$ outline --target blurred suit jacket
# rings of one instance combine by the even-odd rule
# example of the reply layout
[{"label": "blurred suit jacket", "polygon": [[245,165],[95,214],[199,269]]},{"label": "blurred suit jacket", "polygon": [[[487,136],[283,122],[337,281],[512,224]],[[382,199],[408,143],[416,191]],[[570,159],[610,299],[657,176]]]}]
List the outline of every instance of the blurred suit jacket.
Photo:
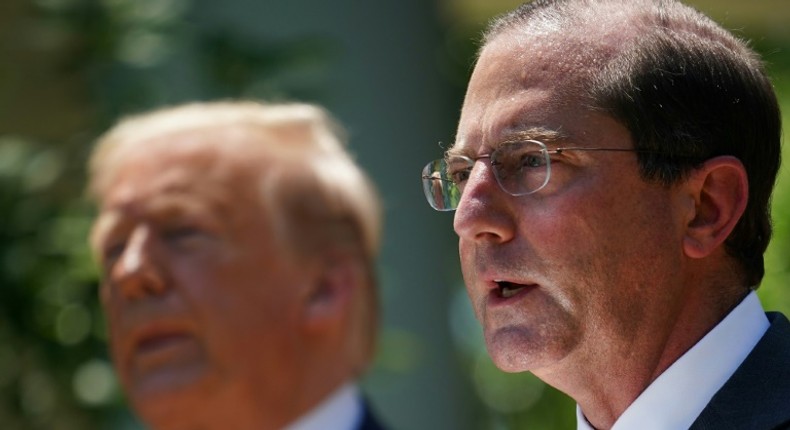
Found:
[{"label": "blurred suit jacket", "polygon": [[357,428],[357,430],[385,430],[385,427],[383,427],[373,413],[370,406],[367,401],[363,401],[363,415],[362,419]]},{"label": "blurred suit jacket", "polygon": [[779,313],[767,313],[770,325],[767,331],[737,370],[715,395],[690,428],[692,430],[766,430],[790,429],[790,323],[786,317]]}]

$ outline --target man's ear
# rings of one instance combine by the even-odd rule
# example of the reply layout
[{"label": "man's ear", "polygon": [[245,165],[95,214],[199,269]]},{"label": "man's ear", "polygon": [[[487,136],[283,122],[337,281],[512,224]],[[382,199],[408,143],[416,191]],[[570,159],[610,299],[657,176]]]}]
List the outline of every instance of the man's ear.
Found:
[{"label": "man's ear", "polygon": [[361,287],[358,265],[355,259],[349,253],[338,250],[332,250],[323,257],[316,275],[313,279],[304,303],[304,317],[305,327],[309,330],[320,330],[342,321],[350,312],[352,298],[356,290]]},{"label": "man's ear", "polygon": [[691,258],[704,258],[713,253],[727,238],[745,211],[748,199],[748,180],[745,168],[739,159],[731,156],[719,156],[706,161],[703,165],[694,171],[686,182],[695,203],[694,212],[687,226],[683,242],[684,253]]}]

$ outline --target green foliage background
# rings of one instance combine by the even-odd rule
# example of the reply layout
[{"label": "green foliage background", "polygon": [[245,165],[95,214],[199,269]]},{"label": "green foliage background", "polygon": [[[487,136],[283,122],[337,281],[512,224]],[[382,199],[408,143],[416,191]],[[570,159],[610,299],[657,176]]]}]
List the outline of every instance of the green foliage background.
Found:
[{"label": "green foliage background", "polygon": [[[0,271],[0,429],[139,429],[127,410],[107,357],[105,324],[96,300],[97,274],[86,244],[93,210],[83,197],[84,165],[92,140],[121,115],[180,101],[233,97],[305,100],[332,104],[331,85],[324,77],[335,58],[345,54],[317,33],[255,42],[236,33],[193,23],[207,3],[187,0],[5,0],[0,7]],[[445,328],[447,340],[426,329],[397,322],[409,294],[393,292],[400,288],[396,255],[411,252],[402,248],[386,251],[382,265],[385,314],[397,316],[385,319],[380,356],[365,385],[384,416],[397,427],[416,428],[413,422],[426,422],[425,428],[458,428],[442,415],[462,414],[469,429],[574,429],[573,402],[528,374],[506,375],[494,368],[487,356],[461,284],[449,222],[435,221],[426,206],[417,216],[445,230],[436,233],[435,271],[443,273],[449,287],[440,289],[444,305],[430,314],[433,323]],[[481,24],[492,14],[513,6],[514,1],[447,1],[430,6],[437,12],[429,35],[436,44],[435,62],[422,67],[440,69],[445,122],[440,125],[445,139],[452,135]],[[702,2],[698,5],[731,28],[740,30],[765,57],[781,98],[786,125],[790,111],[790,36],[770,20],[790,16],[788,4],[767,1],[744,8],[735,2]],[[787,162],[783,167],[773,201],[775,236],[767,255],[767,274],[759,293],[766,308],[790,313],[790,174]],[[425,343],[443,344],[454,361],[441,363],[462,393],[448,393],[449,402],[433,407],[434,417],[423,412],[411,419],[401,415],[398,404],[431,403],[431,399],[408,398],[392,387],[429,359]],[[415,193],[422,200],[416,175],[420,164],[396,167],[413,171],[413,182],[388,183],[373,149],[361,161],[389,196]],[[409,236],[410,232],[395,222],[386,237]],[[430,392],[417,378],[413,392]],[[349,28],[350,37],[366,38],[357,28]],[[414,19],[421,9],[411,5],[411,16],[398,19]],[[422,143],[414,142],[403,151],[418,151]],[[415,77],[397,76],[406,86]],[[415,288],[437,288],[428,282]],[[790,150],[784,147],[785,160],[790,159]]]}]

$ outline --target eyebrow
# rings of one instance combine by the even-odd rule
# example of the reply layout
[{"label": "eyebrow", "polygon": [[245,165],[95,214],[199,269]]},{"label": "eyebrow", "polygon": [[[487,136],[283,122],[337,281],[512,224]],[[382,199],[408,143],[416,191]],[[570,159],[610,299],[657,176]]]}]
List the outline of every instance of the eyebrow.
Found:
[{"label": "eyebrow", "polygon": [[219,228],[216,219],[223,219],[229,216],[227,208],[220,202],[213,201],[207,202],[194,199],[187,195],[177,192],[157,196],[149,200],[142,205],[131,210],[124,204],[114,207],[103,209],[97,217],[91,235],[91,245],[98,249],[99,243],[119,230],[136,218],[148,219],[160,223],[175,220],[185,220],[190,219],[197,215],[209,215],[201,218],[206,225],[215,228]]},{"label": "eyebrow", "polygon": [[[511,131],[506,133],[503,138],[492,143],[482,145],[488,147],[488,152],[493,151],[505,144],[530,140],[534,140],[539,141],[549,147],[557,145],[569,137],[565,134],[558,130],[544,127],[531,127],[524,129]],[[464,148],[458,148],[457,142],[445,152],[445,157],[461,156],[470,156],[476,154],[470,154],[468,149]]]}]

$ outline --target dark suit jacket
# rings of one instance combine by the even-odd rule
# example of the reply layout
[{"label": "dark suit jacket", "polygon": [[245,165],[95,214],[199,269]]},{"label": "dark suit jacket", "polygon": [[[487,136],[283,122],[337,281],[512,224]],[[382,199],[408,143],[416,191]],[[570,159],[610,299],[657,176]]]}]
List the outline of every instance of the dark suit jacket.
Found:
[{"label": "dark suit jacket", "polygon": [[767,313],[770,323],[770,327],[745,360],[717,393],[691,426],[690,430],[761,430],[790,429],[790,323],[786,317],[779,313]]},{"label": "dark suit jacket", "polygon": [[363,401],[363,416],[357,430],[385,430],[385,427],[382,426],[376,418],[370,406],[367,401]]}]

